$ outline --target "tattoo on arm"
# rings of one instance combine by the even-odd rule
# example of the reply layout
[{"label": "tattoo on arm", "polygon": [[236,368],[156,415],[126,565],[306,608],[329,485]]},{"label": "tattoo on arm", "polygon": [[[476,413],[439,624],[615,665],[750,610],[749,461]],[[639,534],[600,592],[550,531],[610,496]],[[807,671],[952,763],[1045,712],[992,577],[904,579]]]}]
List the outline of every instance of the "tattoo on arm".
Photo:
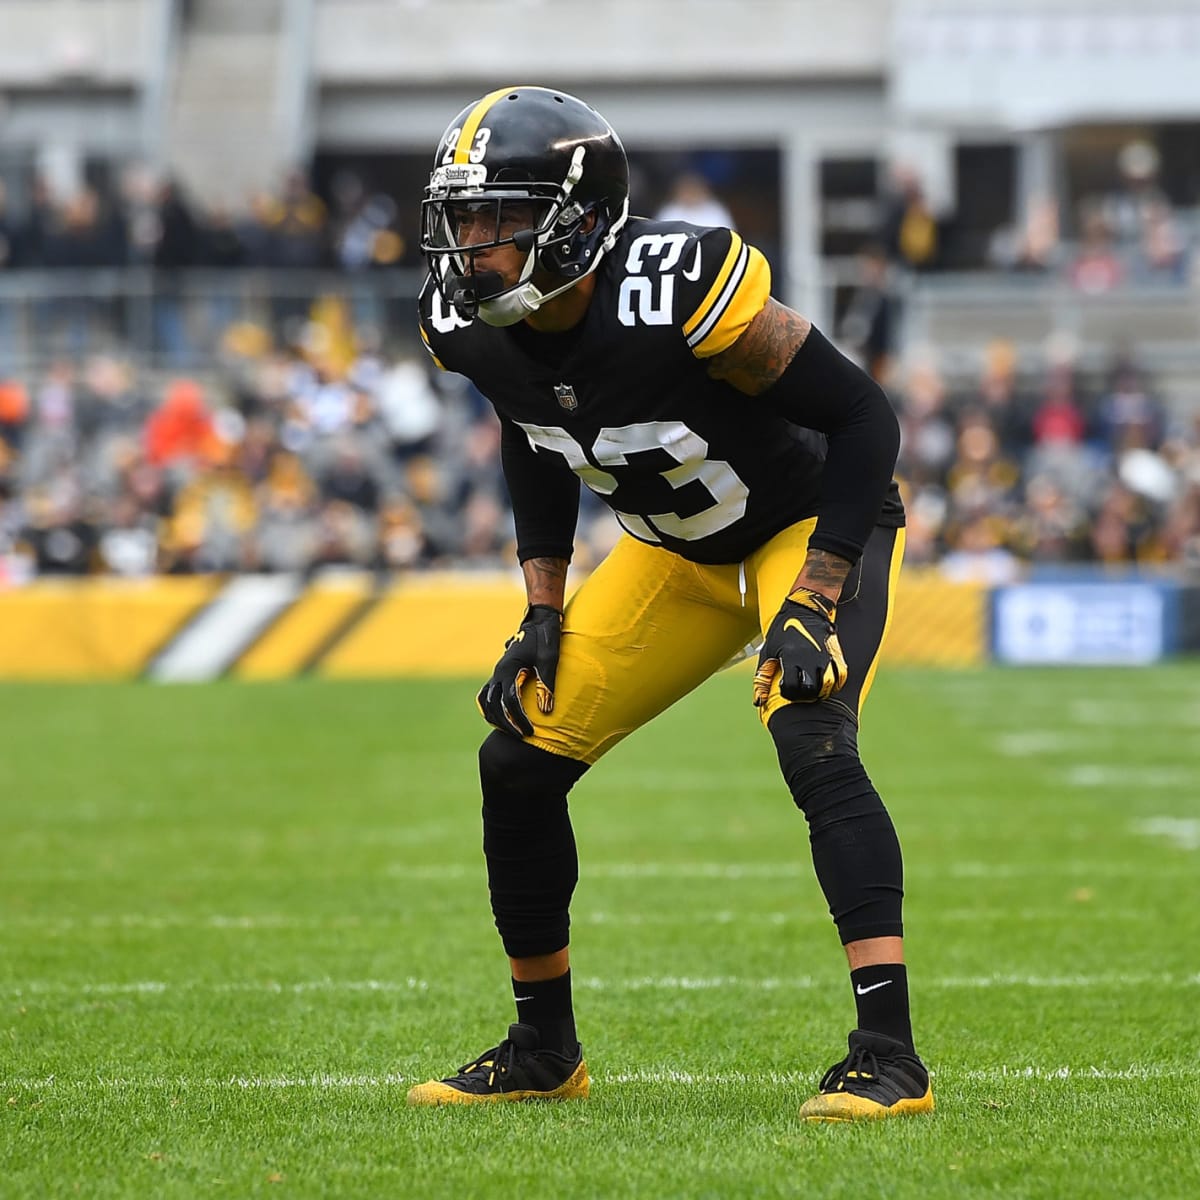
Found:
[{"label": "tattoo on arm", "polygon": [[771,298],[733,345],[709,359],[707,369],[709,376],[727,382],[747,395],[758,395],[771,386],[783,373],[808,336],[812,324],[808,320],[781,303]]},{"label": "tattoo on arm", "polygon": [[526,559],[522,565],[528,600],[530,604],[550,605],[562,613],[564,607],[565,589],[568,566],[568,560],[548,557]]},{"label": "tattoo on arm", "polygon": [[803,587],[825,596],[836,603],[839,598],[843,584],[852,564],[844,558],[824,550],[809,550],[803,566],[793,585],[792,590]]}]

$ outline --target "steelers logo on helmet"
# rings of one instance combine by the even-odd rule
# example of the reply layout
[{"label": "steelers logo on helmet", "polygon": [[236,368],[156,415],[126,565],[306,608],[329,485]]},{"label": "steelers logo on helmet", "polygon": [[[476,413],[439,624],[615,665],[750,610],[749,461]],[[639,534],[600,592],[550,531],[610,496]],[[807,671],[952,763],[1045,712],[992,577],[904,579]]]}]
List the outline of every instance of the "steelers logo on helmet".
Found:
[{"label": "steelers logo on helmet", "polygon": [[[441,137],[422,206],[422,249],[438,289],[461,317],[499,326],[512,325],[592,272],[613,244],[628,215],[629,170],[623,146],[608,122],[586,103],[568,94],[538,87],[517,87],[495,90],[462,110]],[[514,280],[480,260],[499,247],[514,247],[522,257]]]}]

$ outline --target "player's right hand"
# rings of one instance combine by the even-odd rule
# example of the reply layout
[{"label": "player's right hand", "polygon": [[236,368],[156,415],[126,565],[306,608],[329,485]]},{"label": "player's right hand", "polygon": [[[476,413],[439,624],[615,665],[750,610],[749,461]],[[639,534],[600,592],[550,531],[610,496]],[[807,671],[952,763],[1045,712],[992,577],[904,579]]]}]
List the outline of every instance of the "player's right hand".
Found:
[{"label": "player's right hand", "polygon": [[529,606],[517,632],[506,644],[505,653],[496,664],[491,677],[479,692],[476,701],[482,716],[494,727],[518,737],[531,736],[534,730],[520,701],[520,687],[530,675],[535,679],[537,707],[545,715],[553,710],[555,681],[559,655],[562,614],[551,606],[534,604]]}]

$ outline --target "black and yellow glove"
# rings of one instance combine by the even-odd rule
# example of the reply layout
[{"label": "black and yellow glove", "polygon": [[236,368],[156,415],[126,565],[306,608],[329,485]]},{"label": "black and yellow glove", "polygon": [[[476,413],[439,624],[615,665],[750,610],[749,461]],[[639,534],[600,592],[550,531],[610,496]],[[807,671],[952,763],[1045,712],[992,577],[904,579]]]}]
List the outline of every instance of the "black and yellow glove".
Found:
[{"label": "black and yellow glove", "polygon": [[835,627],[836,605],[825,597],[806,588],[797,588],[785,600],[767,631],[753,682],[754,704],[760,708],[767,704],[772,684],[778,676],[781,697],[789,701],[812,702],[824,699],[843,687],[849,675]]},{"label": "black and yellow glove", "polygon": [[496,665],[491,676],[475,700],[483,717],[496,728],[519,737],[532,735],[533,729],[520,701],[519,689],[531,674],[535,679],[537,704],[540,712],[546,715],[553,710],[555,681],[559,655],[562,614],[551,606],[534,604],[529,606],[516,634],[506,642],[505,652]]}]

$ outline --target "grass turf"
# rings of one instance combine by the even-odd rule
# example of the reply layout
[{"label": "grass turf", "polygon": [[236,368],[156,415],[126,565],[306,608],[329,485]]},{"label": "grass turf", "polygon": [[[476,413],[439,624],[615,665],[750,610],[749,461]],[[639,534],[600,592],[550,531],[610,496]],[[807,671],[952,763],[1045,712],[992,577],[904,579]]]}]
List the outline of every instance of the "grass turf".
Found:
[{"label": "grass turf", "polygon": [[469,682],[0,688],[0,1196],[167,1196],[279,1194],[390,1196],[1193,1196],[1200,1193],[1200,953],[1200,668],[1183,665],[1152,670],[882,674],[868,708],[863,754],[898,824],[906,854],[908,945],[918,1046],[935,1073],[936,1116],[864,1127],[801,1127],[794,1115],[823,1069],[841,1054],[854,1011],[838,945],[810,870],[803,822],[790,804],[749,703],[749,676],[722,675],[615,751],[573,794],[582,868],[573,935],[577,1012],[595,1086],[589,1104],[409,1111],[407,1084],[454,1068],[500,1037],[512,1013],[507,974],[487,910],[473,761],[480,728]]}]

